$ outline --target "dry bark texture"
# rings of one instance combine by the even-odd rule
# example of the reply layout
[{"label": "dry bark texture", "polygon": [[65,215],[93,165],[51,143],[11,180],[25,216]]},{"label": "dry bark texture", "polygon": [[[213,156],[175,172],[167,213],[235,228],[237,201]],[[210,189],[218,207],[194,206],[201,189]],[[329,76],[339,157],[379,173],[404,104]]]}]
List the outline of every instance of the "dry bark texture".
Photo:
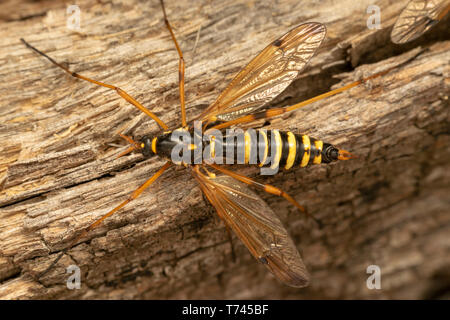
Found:
[{"label": "dry bark texture", "polygon": [[[287,105],[411,59],[385,76],[271,122],[267,127],[288,129],[320,138],[357,153],[361,158],[347,162],[294,170],[271,177],[258,177],[255,168],[238,170],[288,191],[326,226],[322,228],[307,220],[287,202],[271,195],[261,194],[284,223],[305,260],[312,277],[310,287],[299,290],[282,285],[254,259],[237,239],[233,242],[238,258],[233,263],[225,229],[186,170],[171,169],[151,188],[68,251],[53,270],[39,280],[35,278],[82,229],[123,200],[164,163],[157,158],[145,161],[137,154],[114,159],[126,146],[116,134],[119,129],[136,136],[158,133],[158,125],[109,90],[70,77],[18,41],[21,37],[77,72],[121,87],[162,118],[172,128],[179,125],[177,55],[164,23],[158,1],[77,1],[81,11],[81,30],[75,33],[66,27],[66,3],[62,1],[9,1],[0,4],[0,143],[0,297],[4,299],[51,298],[163,299],[168,298],[424,298],[449,297],[450,283],[450,198],[449,75],[450,47],[448,18],[425,36],[403,47],[389,42],[390,28],[407,1],[309,1],[289,0],[265,2],[229,0],[184,2],[166,0],[167,11],[186,58],[186,93],[189,118],[199,114],[224,88],[236,72],[268,43],[304,21],[320,21],[328,27],[327,40],[304,73],[272,105]],[[65,268],[72,263],[82,270],[81,290],[67,290]],[[374,2],[381,8],[382,29],[368,30],[366,7]],[[366,285],[368,265],[381,267],[381,290],[369,290]]]}]

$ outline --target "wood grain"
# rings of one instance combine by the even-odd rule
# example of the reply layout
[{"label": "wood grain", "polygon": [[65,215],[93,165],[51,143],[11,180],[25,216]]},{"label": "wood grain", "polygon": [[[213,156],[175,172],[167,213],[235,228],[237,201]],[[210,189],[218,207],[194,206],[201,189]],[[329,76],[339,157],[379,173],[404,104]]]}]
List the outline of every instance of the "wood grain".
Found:
[{"label": "wood grain", "polygon": [[[188,119],[198,114],[219,94],[236,72],[271,41],[302,21],[320,21],[328,27],[327,41],[302,75],[272,105],[288,105],[397,64],[398,68],[383,77],[270,122],[267,127],[287,129],[308,134],[358,153],[359,159],[327,166],[323,165],[258,178],[290,193],[326,226],[321,229],[306,219],[285,201],[274,196],[260,194],[279,215],[298,247],[312,276],[310,288],[302,289],[286,288],[253,259],[237,238],[233,243],[238,259],[233,263],[225,229],[185,169],[170,169],[156,184],[70,250],[43,279],[35,279],[84,227],[119,203],[164,163],[157,158],[144,161],[138,153],[115,159],[126,147],[117,134],[119,130],[135,136],[159,133],[157,125],[110,90],[71,78],[21,44],[21,37],[80,74],[121,87],[163,119],[172,128],[179,125],[178,56],[163,21],[158,1],[78,1],[81,12],[81,31],[75,32],[66,28],[66,3],[57,1],[6,1],[0,4],[0,94],[0,295],[1,299],[98,298],[116,299],[240,298],[436,298],[449,296],[450,166],[449,105],[450,43],[448,18],[423,37],[403,47],[389,43],[390,28],[407,1],[375,0],[382,13],[382,29],[368,30],[366,8],[375,1],[299,1],[250,2],[233,0],[208,1],[166,1],[167,11],[186,60],[186,98]],[[81,290],[68,290],[65,267],[76,263],[82,270]],[[382,273],[381,290],[367,290],[368,265],[379,265]],[[257,178],[256,168],[247,168],[238,171]]]}]

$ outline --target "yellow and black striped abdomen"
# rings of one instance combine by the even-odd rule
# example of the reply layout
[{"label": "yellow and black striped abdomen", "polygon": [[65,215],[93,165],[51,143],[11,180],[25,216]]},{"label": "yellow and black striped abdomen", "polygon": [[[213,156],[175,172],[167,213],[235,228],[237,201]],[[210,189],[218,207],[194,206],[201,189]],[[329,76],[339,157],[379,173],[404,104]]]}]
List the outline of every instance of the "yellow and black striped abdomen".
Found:
[{"label": "yellow and black striped abdomen", "polygon": [[[289,131],[257,129],[247,129],[249,130],[230,133],[226,132],[207,135],[201,137],[197,134],[198,139],[193,131],[181,130],[176,130],[172,132],[167,132],[160,136],[151,138],[147,137],[142,138],[143,154],[148,157],[155,154],[171,160],[175,163],[198,164],[215,159],[211,162],[231,164],[244,164],[264,166],[273,169],[283,169],[287,170],[297,167],[305,167],[311,164],[329,163],[338,159],[339,149],[329,144],[305,135],[295,134]],[[178,132],[186,134],[187,140],[178,141],[171,135]],[[219,158],[223,161],[216,162]]]},{"label": "yellow and black striped abdomen", "polygon": [[[322,163],[322,154],[324,143],[321,141],[305,135],[295,134],[289,131],[269,130],[257,130],[258,148],[258,154],[267,156],[258,156],[258,162],[259,166],[268,165],[273,168],[279,167],[287,170],[296,167],[304,167],[310,164],[318,164]],[[255,148],[250,148],[251,151],[256,151]]]}]

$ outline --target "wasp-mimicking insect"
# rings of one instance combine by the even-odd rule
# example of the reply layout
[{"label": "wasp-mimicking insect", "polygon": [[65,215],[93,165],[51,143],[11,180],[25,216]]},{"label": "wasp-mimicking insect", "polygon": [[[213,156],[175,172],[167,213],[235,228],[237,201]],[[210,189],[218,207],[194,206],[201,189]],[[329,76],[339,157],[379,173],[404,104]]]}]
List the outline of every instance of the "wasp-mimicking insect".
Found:
[{"label": "wasp-mimicking insect", "polygon": [[[233,139],[222,143],[218,142],[217,135],[230,127],[260,119],[266,119],[296,110],[308,104],[342,92],[390,71],[384,71],[288,107],[261,109],[287,87],[307,65],[325,38],[326,28],[322,23],[310,22],[299,25],[271,43],[264,49],[244,68],[239,72],[218,98],[194,120],[201,121],[200,131],[196,131],[193,122],[188,123],[186,119],[184,87],[185,65],[183,55],[167,17],[163,1],[161,0],[164,19],[179,56],[179,89],[181,109],[181,127],[171,131],[163,121],[120,88],[75,73],[21,39],[26,46],[46,58],[72,76],[116,91],[121,97],[156,121],[163,130],[163,134],[156,136],[145,136],[137,140],[121,134],[130,144],[129,148],[118,156],[123,156],[135,150],[140,151],[146,158],[159,156],[168,160],[161,168],[122,203],[94,222],[70,243],[44,272],[45,273],[59,260],[64,253],[104,220],[136,198],[166,171],[173,164],[184,165],[196,180],[204,194],[229,229],[233,230],[255,258],[264,265],[282,282],[292,287],[302,287],[308,285],[309,275],[297,249],[278,217],[268,205],[247,186],[253,186],[271,194],[283,197],[302,211],[307,212],[292,196],[274,186],[260,183],[250,178],[232,171],[217,163],[206,161],[195,162],[195,152],[215,156],[227,148],[243,152],[243,165],[254,164],[264,167],[289,169],[353,158],[352,154],[333,145],[311,137],[281,130],[254,130],[253,134],[249,129],[243,132],[243,140]],[[187,149],[189,161],[173,161],[173,150],[181,145],[172,138],[174,133],[184,134],[195,141],[195,135],[199,134],[208,137],[200,139],[205,144],[181,143]]]}]

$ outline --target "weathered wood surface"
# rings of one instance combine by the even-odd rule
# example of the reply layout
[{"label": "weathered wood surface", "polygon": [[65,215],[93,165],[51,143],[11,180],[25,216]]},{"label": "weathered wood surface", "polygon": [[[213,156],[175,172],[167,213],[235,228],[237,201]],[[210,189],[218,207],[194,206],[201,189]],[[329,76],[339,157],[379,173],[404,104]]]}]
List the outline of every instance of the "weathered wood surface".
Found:
[{"label": "weathered wood surface", "polygon": [[[320,52],[297,81],[275,100],[278,105],[287,105],[402,62],[421,51],[416,58],[379,79],[271,122],[270,126],[302,132],[342,146],[360,155],[359,159],[327,166],[323,165],[259,179],[285,189],[326,225],[321,229],[303,217],[285,201],[270,195],[260,194],[279,215],[299,248],[312,276],[310,288],[300,289],[285,287],[256,262],[238,240],[233,241],[238,259],[233,263],[225,229],[186,170],[170,169],[158,183],[71,249],[44,278],[37,280],[32,276],[45,269],[78,232],[121,201],[163,164],[157,159],[144,161],[137,153],[117,160],[113,157],[125,148],[115,132],[122,129],[135,136],[158,133],[157,125],[110,91],[69,77],[20,43],[21,37],[79,73],[122,87],[173,127],[179,124],[177,55],[164,24],[158,1],[81,1],[81,30],[75,33],[66,28],[66,3],[53,1],[31,2],[6,1],[0,4],[0,142],[0,297],[4,299],[58,298],[424,298],[448,296],[450,285],[450,211],[450,170],[449,103],[450,45],[447,19],[424,37],[404,47],[389,44],[389,31],[406,1],[376,1],[382,12],[382,30],[368,30],[366,8],[375,1],[278,1],[271,4],[231,0],[190,2],[166,1],[168,13],[186,58],[186,92],[189,118],[197,114],[221,92],[231,77],[266,44],[299,23],[313,20],[327,24],[328,36]],[[81,290],[67,290],[65,268],[74,263],[82,269]],[[368,265],[379,265],[382,273],[381,290],[368,290],[366,284]],[[256,169],[239,170],[256,178]]]}]

